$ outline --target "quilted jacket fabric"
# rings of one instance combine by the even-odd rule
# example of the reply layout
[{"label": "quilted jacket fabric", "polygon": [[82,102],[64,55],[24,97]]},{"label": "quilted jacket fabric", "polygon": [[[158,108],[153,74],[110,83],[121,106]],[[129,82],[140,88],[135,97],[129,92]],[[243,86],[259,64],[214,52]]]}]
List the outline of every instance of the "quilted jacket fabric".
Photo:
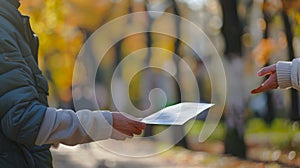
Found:
[{"label": "quilted jacket fabric", "polygon": [[48,106],[47,102],[48,88],[47,80],[43,76],[37,65],[38,40],[31,29],[29,22],[29,17],[21,15],[18,10],[19,4],[18,0],[0,0],[0,110],[1,127],[0,132],[0,167],[4,167],[8,168],[13,167],[52,167],[52,158],[49,149],[50,145],[35,146],[34,144],[40,128],[46,110]]}]

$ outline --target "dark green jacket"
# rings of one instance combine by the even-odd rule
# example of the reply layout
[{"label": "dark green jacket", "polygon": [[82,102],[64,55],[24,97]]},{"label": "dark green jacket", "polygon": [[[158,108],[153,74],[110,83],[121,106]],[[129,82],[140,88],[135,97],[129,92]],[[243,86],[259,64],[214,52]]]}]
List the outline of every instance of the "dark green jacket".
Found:
[{"label": "dark green jacket", "polygon": [[35,146],[34,144],[47,107],[47,103],[48,87],[46,79],[42,75],[37,64],[37,55],[38,41],[31,29],[29,23],[29,18],[21,15],[18,11],[19,4],[18,0],[0,0],[0,117],[1,121],[0,138],[0,168],[10,168],[35,167],[37,168],[52,167],[52,158],[49,149],[49,145]]}]

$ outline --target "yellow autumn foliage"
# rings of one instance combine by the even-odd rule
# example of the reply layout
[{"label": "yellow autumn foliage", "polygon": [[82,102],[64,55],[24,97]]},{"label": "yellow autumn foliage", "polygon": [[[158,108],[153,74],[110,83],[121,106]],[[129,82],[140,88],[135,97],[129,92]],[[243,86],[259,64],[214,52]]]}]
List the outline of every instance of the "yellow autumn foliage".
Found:
[{"label": "yellow autumn foliage", "polygon": [[254,58],[256,63],[257,64],[261,66],[267,65],[266,64],[269,60],[273,51],[273,47],[271,43],[271,39],[262,39],[253,51]]},{"label": "yellow autumn foliage", "polygon": [[58,98],[64,100],[70,98],[70,94],[63,94],[69,92],[72,81],[73,68],[76,56],[81,46],[83,41],[83,37],[81,33],[76,26],[70,24],[66,24],[67,17],[65,11],[66,7],[63,1],[55,0],[34,0],[32,1],[21,1],[21,5],[20,9],[23,14],[30,16],[32,28],[39,37],[40,41],[39,56],[39,65],[49,80],[50,87],[50,91],[60,97]]},{"label": "yellow autumn foliage", "polygon": [[[33,29],[40,39],[39,61],[39,65],[49,80],[50,88],[50,93],[56,99],[61,100],[66,102],[71,100],[71,91],[73,70],[77,55],[87,37],[82,30],[92,33],[101,26],[118,17],[123,16],[131,12],[145,11],[145,5],[143,1],[126,1],[94,0],[87,1],[77,0],[32,0],[30,1],[21,1],[21,7],[20,9],[22,13],[31,17],[31,24]],[[131,29],[135,28],[134,22],[138,22],[146,28],[148,19],[146,15],[141,15],[141,17],[134,18],[126,23],[120,23],[120,26],[112,27],[105,36],[100,38],[95,44],[104,43],[108,44],[121,36],[126,29]],[[135,52],[147,47],[146,33],[141,33],[123,39],[121,51],[123,58]],[[153,43],[151,47],[158,47],[173,52],[175,39],[165,35],[151,34]],[[125,64],[122,74],[124,81],[133,80],[126,76],[133,71],[136,71],[138,66],[132,66],[132,63],[135,65],[144,65],[147,52],[138,53],[138,57],[129,65]],[[162,65],[172,59],[172,54],[165,52],[161,52],[153,51],[150,65]],[[174,24],[172,20],[167,20],[163,17],[155,19],[152,26],[152,30],[157,29],[165,28],[174,34]],[[105,72],[109,72],[113,65],[116,57],[114,46],[105,54],[105,58],[101,62],[102,69],[106,69]],[[137,98],[139,94],[137,88],[140,82],[133,82],[131,92]],[[93,49],[99,47],[92,45]]]}]

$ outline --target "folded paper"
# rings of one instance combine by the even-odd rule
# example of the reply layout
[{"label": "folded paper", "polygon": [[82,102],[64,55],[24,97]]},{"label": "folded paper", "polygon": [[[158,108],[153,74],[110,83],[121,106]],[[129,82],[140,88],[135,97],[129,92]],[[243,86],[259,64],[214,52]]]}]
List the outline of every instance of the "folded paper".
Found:
[{"label": "folded paper", "polygon": [[169,125],[182,125],[191,119],[207,109],[213,106],[215,104],[204,103],[184,102],[185,103],[180,103],[175,105],[164,108],[157,112],[141,120],[145,123],[148,124]]}]

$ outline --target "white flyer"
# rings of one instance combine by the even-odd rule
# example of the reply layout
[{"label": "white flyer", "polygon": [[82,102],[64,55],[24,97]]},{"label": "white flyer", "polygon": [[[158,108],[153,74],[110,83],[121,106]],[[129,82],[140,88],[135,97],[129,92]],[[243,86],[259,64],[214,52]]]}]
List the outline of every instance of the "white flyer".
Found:
[{"label": "white flyer", "polygon": [[185,103],[180,103],[175,105],[164,108],[157,112],[141,120],[145,123],[148,124],[169,125],[182,125],[186,122],[192,118],[196,116],[205,110],[213,106],[215,104],[204,103],[184,102]]}]

